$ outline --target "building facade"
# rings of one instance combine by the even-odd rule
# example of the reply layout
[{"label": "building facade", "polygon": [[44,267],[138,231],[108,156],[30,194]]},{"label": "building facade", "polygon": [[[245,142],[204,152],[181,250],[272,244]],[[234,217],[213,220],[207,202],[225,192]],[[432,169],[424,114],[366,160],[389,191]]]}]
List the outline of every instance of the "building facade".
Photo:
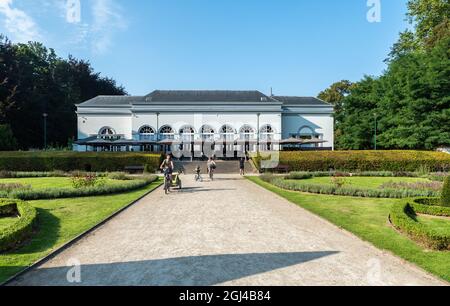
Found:
[{"label": "building facade", "polygon": [[269,96],[257,91],[161,91],[157,90],[146,96],[99,96],[77,106],[78,126],[78,140],[74,146],[75,151],[138,151],[167,152],[182,151],[184,157],[191,153],[199,157],[213,153],[217,156],[226,151],[233,154],[261,150],[280,150],[280,141],[292,138],[304,140],[300,147],[304,149],[334,150],[334,131],[333,106],[316,98],[304,97]]}]

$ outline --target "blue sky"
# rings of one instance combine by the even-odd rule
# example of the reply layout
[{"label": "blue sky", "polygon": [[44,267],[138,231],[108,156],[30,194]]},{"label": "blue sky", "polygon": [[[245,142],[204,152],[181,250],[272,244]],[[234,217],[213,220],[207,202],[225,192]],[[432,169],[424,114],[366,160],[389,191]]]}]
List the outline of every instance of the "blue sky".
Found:
[{"label": "blue sky", "polygon": [[[332,83],[342,79],[357,81],[366,74],[379,75],[385,67],[383,62],[399,33],[408,26],[405,20],[406,0],[381,0],[381,22],[371,23],[367,20],[367,0],[155,0],[0,0],[0,31],[16,42],[38,40],[55,49],[59,55],[65,57],[70,54],[90,61],[96,70],[124,85],[130,94],[141,95],[156,89],[256,89],[268,94],[272,86],[276,95],[316,95]],[[76,14],[78,1],[80,1],[80,15]]]}]

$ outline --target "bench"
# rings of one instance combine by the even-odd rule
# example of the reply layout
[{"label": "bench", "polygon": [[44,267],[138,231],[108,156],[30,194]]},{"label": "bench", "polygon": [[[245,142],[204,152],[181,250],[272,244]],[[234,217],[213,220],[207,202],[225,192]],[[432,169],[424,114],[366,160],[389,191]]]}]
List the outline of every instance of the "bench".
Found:
[{"label": "bench", "polygon": [[277,167],[273,169],[274,172],[283,173],[289,173],[290,171],[290,167],[287,165],[278,165]]},{"label": "bench", "polygon": [[125,167],[124,171],[127,173],[132,174],[143,173],[145,168],[143,167],[145,166],[128,166],[126,167]]}]

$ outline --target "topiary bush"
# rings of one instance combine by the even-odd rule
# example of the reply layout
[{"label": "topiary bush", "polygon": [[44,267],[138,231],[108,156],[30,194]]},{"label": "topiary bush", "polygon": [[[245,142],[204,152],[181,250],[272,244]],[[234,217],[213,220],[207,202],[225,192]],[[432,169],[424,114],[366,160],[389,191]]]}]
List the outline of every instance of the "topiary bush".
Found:
[{"label": "topiary bush", "polygon": [[417,217],[416,212],[409,202],[403,202],[405,203],[394,204],[390,214],[390,220],[395,228],[404,233],[417,242],[435,250],[450,250],[450,233],[443,234],[437,232],[431,228],[417,221]]},{"label": "topiary bush", "polygon": [[17,216],[17,220],[10,226],[4,229],[0,233],[0,252],[3,252],[12,249],[31,236],[35,224],[37,219],[37,214],[36,209],[27,203],[19,200],[5,199],[0,199],[0,216]]},{"label": "topiary bush", "polygon": [[441,197],[441,205],[446,207],[450,207],[450,176],[447,176],[444,182],[444,184]]}]

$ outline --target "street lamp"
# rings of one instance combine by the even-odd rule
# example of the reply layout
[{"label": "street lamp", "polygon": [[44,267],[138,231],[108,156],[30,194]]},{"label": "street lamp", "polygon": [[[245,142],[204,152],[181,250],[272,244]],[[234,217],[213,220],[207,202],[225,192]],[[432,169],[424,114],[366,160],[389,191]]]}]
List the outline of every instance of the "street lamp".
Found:
[{"label": "street lamp", "polygon": [[44,123],[44,150],[48,149],[47,148],[47,121],[48,115],[47,113],[43,113]]}]

